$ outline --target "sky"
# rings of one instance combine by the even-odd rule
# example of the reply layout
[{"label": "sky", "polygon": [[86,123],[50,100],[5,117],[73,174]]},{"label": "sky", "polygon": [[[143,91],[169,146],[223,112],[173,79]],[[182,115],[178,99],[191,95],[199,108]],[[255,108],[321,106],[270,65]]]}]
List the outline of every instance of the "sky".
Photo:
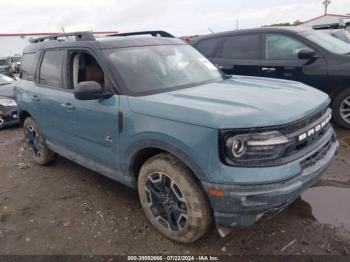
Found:
[{"label": "sky", "polygon": [[[283,22],[293,22],[297,20],[304,21],[322,15],[324,11],[322,0],[188,0],[64,0],[0,0],[1,7],[0,24],[0,33],[60,32],[62,26],[66,32],[82,30],[105,31],[117,31],[121,32],[147,30],[165,30],[177,36],[209,33],[209,28],[215,32],[225,31],[235,29],[237,19],[239,28],[247,28]],[[350,13],[350,0],[331,0],[328,13],[345,14]]]}]

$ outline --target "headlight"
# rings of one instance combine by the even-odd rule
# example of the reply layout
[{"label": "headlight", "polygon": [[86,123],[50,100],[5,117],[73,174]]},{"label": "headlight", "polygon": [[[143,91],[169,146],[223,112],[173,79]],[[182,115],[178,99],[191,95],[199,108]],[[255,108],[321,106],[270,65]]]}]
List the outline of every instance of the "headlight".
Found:
[{"label": "headlight", "polygon": [[0,98],[0,105],[6,107],[18,106],[17,105],[17,104],[15,100],[11,99],[4,99]]},{"label": "headlight", "polygon": [[259,166],[262,163],[277,159],[283,154],[285,148],[289,141],[287,138],[277,131],[272,131],[270,132],[256,133],[244,134],[240,134],[234,135],[229,133],[224,136],[221,140],[223,143],[223,151],[225,159],[229,164],[234,165],[248,166],[255,165]]}]

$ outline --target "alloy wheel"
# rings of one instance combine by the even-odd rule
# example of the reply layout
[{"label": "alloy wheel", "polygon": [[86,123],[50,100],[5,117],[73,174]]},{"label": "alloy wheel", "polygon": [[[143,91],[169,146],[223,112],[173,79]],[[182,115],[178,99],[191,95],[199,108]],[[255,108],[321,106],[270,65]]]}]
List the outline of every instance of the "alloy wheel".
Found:
[{"label": "alloy wheel", "polygon": [[172,179],[164,173],[160,172],[156,172],[149,175],[146,181],[145,187],[146,195],[146,200],[153,216],[157,219],[160,224],[168,230],[173,231],[179,231],[183,229],[186,225],[188,221],[187,204],[185,199],[180,189],[173,179]]},{"label": "alloy wheel", "polygon": [[340,108],[340,114],[344,121],[345,121],[350,124],[350,96],[346,97],[341,103]]},{"label": "alloy wheel", "polygon": [[31,126],[29,126],[31,125],[27,126],[25,131],[26,141],[30,151],[35,157],[40,157],[41,155],[42,144],[41,144],[39,135],[37,131]]}]

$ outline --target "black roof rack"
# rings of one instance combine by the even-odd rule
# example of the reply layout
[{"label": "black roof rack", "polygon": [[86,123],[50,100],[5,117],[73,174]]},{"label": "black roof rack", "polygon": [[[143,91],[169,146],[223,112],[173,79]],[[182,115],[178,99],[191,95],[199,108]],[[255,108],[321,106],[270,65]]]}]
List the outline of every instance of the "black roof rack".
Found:
[{"label": "black roof rack", "polygon": [[118,36],[127,36],[144,35],[150,35],[154,37],[162,37],[175,38],[174,36],[169,33],[165,31],[157,30],[159,31],[142,31],[136,32],[120,33],[108,35],[109,37]]},{"label": "black roof rack", "polygon": [[58,38],[74,36],[76,41],[94,41],[95,39],[92,32],[88,31],[84,31],[82,32],[78,32],[66,33],[51,35],[43,37],[36,38],[34,39],[30,39],[31,44],[32,43],[36,43],[43,42],[46,40],[58,40]]}]

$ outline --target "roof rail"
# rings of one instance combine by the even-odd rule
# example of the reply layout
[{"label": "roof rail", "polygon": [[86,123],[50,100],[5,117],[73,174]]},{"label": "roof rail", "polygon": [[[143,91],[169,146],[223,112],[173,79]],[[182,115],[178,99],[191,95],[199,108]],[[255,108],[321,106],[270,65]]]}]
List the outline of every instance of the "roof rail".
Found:
[{"label": "roof rail", "polygon": [[154,37],[162,37],[175,38],[174,36],[169,33],[165,31],[157,30],[159,31],[142,31],[136,32],[120,33],[108,35],[108,37],[119,36],[127,36],[144,35],[150,35]]},{"label": "roof rail", "polygon": [[315,30],[330,29],[337,29],[342,27],[338,24],[340,23],[329,23],[331,24],[326,24],[314,25],[312,28]]},{"label": "roof rail", "polygon": [[81,32],[76,32],[59,34],[51,35],[43,37],[36,38],[34,39],[30,39],[31,44],[32,43],[36,43],[43,42],[46,40],[57,40],[59,39],[57,38],[74,36],[76,41],[94,41],[95,39],[95,38],[92,32],[88,31],[85,31]]}]

